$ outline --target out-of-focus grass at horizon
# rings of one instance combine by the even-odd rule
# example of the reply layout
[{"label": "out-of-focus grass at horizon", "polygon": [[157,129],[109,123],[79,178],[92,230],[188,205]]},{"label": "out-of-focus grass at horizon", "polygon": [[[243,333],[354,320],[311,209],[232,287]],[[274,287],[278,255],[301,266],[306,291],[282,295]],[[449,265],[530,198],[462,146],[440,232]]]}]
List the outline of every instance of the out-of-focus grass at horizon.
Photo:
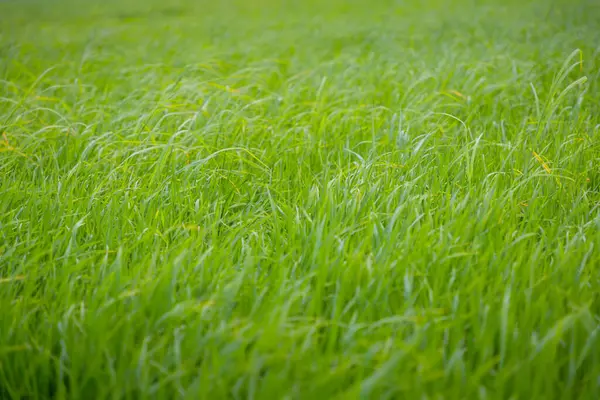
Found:
[{"label": "out-of-focus grass at horizon", "polygon": [[595,1],[340,1],[90,1],[0,1],[0,359],[0,397],[13,398],[283,398],[597,398],[600,393],[599,285],[600,123],[600,9]]}]

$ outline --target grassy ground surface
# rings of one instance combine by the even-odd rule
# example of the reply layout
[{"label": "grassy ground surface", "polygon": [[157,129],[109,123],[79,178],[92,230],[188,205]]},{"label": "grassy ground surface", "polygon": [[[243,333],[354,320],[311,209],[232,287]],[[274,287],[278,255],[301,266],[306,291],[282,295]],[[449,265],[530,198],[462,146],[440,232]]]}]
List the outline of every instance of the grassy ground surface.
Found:
[{"label": "grassy ground surface", "polygon": [[482,398],[599,398],[600,388],[600,9],[596,1],[387,1],[142,1],[48,1],[0,2],[0,398],[263,398]]}]

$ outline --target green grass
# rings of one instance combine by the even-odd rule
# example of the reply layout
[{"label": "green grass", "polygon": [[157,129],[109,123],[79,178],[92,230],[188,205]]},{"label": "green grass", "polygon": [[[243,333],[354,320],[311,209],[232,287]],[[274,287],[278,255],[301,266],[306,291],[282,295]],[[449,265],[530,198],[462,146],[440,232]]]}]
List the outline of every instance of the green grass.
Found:
[{"label": "green grass", "polygon": [[51,0],[0,2],[0,233],[0,399],[70,398],[75,399],[205,398],[292,399],[370,398],[443,399],[595,399],[600,394],[600,6],[593,0],[317,1],[238,0],[222,1],[82,1]]}]

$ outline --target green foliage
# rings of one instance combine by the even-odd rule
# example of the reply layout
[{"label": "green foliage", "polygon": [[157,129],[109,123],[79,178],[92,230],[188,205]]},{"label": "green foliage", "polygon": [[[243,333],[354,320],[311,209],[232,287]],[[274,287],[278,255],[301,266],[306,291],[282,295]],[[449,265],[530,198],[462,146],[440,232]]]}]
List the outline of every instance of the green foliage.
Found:
[{"label": "green foliage", "polygon": [[600,397],[600,46],[600,9],[591,1],[476,1],[472,0],[280,2],[276,1],[58,1],[0,2],[0,264],[0,398],[138,399],[143,398],[372,398],[591,399]]}]

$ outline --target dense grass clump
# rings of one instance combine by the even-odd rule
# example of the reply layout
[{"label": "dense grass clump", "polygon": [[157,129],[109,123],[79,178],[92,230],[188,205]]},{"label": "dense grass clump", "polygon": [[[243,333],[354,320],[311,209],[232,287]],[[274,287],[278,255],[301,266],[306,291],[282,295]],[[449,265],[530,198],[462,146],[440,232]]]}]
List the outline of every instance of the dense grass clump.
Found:
[{"label": "dense grass clump", "polygon": [[261,398],[551,399],[600,398],[600,9],[596,1],[569,0],[285,1],[270,0],[90,1],[49,0],[0,2],[0,398],[138,399],[143,398]]}]

